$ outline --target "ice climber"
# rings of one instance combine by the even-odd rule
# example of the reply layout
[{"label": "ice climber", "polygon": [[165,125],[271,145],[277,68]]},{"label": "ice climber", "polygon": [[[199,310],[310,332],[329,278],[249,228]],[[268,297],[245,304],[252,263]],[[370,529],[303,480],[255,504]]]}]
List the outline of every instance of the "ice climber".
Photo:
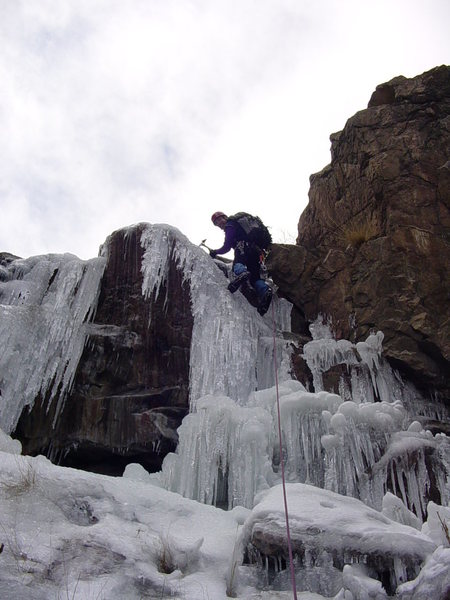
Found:
[{"label": "ice climber", "polygon": [[266,282],[261,278],[261,266],[264,254],[271,242],[271,235],[259,218],[243,212],[238,213],[229,217],[222,212],[215,212],[211,218],[213,224],[225,232],[225,238],[223,246],[216,250],[210,250],[210,255],[213,259],[217,255],[226,254],[230,249],[234,249],[233,273],[235,277],[228,286],[229,292],[234,293],[245,283],[250,283],[255,290],[258,300],[257,311],[262,315],[266,314],[272,299],[272,290]]}]

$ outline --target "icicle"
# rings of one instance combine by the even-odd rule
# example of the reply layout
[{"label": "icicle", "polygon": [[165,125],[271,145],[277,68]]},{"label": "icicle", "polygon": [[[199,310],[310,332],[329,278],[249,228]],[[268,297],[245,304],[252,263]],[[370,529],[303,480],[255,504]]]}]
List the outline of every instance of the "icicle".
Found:
[{"label": "icicle", "polygon": [[269,456],[272,444],[272,422],[268,413],[260,408],[242,408],[227,397],[207,396],[198,401],[197,412],[187,416],[179,429],[179,445],[176,454],[168,455],[164,461],[162,472],[164,485],[173,491],[208,504],[224,505],[229,508],[236,506],[252,507],[256,493],[271,485],[271,472]]},{"label": "icicle", "polygon": [[[184,280],[189,283],[194,321],[191,345],[190,376],[190,395],[191,409],[195,411],[197,399],[209,394],[225,395],[244,403],[252,391],[262,387],[268,387],[274,385],[274,375],[272,354],[267,340],[272,337],[272,323],[269,317],[262,319],[254,308],[239,294],[231,295],[227,289],[227,281],[220,269],[200,247],[194,245],[175,228],[165,225],[148,225],[142,233],[141,242],[144,252],[142,265],[143,279],[142,291],[145,296],[157,297],[166,281],[170,261],[174,262],[177,268],[182,271]],[[292,305],[286,301],[274,298],[276,326],[283,327],[287,326]],[[286,364],[286,355],[290,354],[289,344],[280,342],[280,367]]]},{"label": "icicle", "polygon": [[87,323],[93,316],[96,309],[101,279],[105,263],[104,257],[83,262],[72,254],[39,256],[14,261],[8,266],[9,278],[8,282],[0,282],[0,335],[4,350],[0,357],[0,363],[2,402],[0,408],[0,425],[6,431],[12,431],[24,407],[31,406],[39,395],[44,399],[48,394],[48,406],[58,394],[59,398],[55,413],[56,420],[61,410],[67,393],[70,389],[78,362],[84,347],[88,327]]}]

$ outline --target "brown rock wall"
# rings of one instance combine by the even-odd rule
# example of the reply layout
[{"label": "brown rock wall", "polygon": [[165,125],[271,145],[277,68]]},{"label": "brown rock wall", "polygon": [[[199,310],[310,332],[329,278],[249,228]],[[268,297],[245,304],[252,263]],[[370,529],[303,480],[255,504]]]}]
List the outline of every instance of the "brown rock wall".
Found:
[{"label": "brown rock wall", "polygon": [[282,292],[304,312],[308,320],[314,320],[319,313],[331,316],[337,336],[357,341],[364,339],[371,329],[383,330],[385,353],[392,363],[424,390],[437,389],[445,397],[449,398],[450,324],[450,192],[450,67],[441,66],[410,80],[400,76],[378,87],[366,108],[348,120],[343,130],[331,136],[331,164],[310,178],[309,203],[299,221],[297,247],[274,246],[268,265]]}]

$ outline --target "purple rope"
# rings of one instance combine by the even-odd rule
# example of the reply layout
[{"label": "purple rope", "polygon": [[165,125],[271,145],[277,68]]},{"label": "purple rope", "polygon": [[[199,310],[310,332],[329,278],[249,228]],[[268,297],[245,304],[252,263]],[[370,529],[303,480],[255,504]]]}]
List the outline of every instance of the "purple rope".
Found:
[{"label": "purple rope", "polygon": [[280,408],[279,391],[277,367],[276,336],[275,317],[274,308],[274,304],[272,301],[273,342],[274,348],[275,378],[278,421],[279,447],[283,493],[286,527],[291,579],[293,595],[294,600],[297,600],[297,596],[294,565],[290,532],[287,499],[285,480],[284,462],[283,458],[282,445],[281,418]]}]

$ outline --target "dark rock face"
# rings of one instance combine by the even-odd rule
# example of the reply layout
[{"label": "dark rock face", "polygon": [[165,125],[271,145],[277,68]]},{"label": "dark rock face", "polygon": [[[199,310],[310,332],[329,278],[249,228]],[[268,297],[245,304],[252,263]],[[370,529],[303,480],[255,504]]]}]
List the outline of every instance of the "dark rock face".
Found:
[{"label": "dark rock face", "polygon": [[443,398],[450,398],[450,314],[448,266],[450,262],[450,162],[448,158],[450,143],[450,67],[441,66],[412,79],[399,77],[377,87],[366,110],[361,111],[348,120],[343,130],[331,136],[331,164],[311,177],[310,200],[299,221],[297,246],[275,245],[269,259],[269,268],[281,290],[311,321],[321,314],[330,316],[337,336],[356,341],[364,339],[372,328],[385,333],[384,351],[391,364],[424,391],[437,390]]},{"label": "dark rock face", "polygon": [[[26,453],[32,454],[43,453],[65,465],[111,474],[122,474],[124,466],[130,462],[139,462],[150,471],[159,470],[165,454],[175,449],[177,441],[176,431],[188,409],[189,356],[193,320],[191,311],[189,290],[176,266],[171,262],[167,278],[167,290],[162,288],[156,300],[143,297],[141,265],[143,252],[140,242],[142,225],[131,229],[117,231],[109,237],[107,247],[107,262],[101,285],[101,291],[95,319],[89,326],[85,349],[79,363],[73,387],[56,422],[55,429],[51,428],[54,405],[46,415],[44,398],[36,402],[31,412],[24,411],[14,435],[22,441]],[[171,301],[165,303],[166,292]]]},{"label": "dark rock face", "polygon": [[6,252],[0,252],[0,281],[2,281],[7,280],[8,276],[5,267],[13,261],[20,258],[16,256]]}]

